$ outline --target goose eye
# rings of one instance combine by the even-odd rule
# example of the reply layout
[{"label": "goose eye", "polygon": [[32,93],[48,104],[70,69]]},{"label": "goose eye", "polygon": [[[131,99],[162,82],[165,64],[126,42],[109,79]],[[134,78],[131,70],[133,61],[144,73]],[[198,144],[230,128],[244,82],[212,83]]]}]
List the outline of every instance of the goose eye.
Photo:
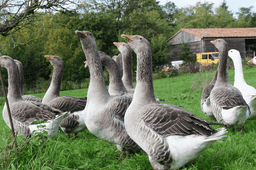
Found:
[{"label": "goose eye", "polygon": [[139,39],[140,40],[142,40],[141,36]]},{"label": "goose eye", "polygon": [[123,44],[122,44],[123,46],[125,45]]}]

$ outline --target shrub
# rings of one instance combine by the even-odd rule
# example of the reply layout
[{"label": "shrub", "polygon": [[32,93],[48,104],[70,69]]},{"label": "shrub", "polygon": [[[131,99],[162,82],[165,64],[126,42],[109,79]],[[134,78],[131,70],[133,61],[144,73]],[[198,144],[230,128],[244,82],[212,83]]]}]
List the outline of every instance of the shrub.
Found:
[{"label": "shrub", "polygon": [[191,48],[189,42],[185,43],[183,42],[179,48],[178,58],[185,61],[185,65],[187,63],[196,62],[197,59],[196,56],[193,56],[191,50]]}]

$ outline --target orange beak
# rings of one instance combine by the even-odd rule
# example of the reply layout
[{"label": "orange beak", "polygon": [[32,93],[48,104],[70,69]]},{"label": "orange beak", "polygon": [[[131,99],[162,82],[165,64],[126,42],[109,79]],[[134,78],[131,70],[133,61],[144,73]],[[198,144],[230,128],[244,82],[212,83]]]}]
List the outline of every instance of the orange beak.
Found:
[{"label": "orange beak", "polygon": [[210,43],[215,44],[216,42],[216,40],[212,40],[211,42],[210,40]]},{"label": "orange beak", "polygon": [[124,39],[129,39],[128,42],[131,43],[132,43],[132,42],[136,36],[137,35],[127,35],[123,34],[120,36]]},{"label": "orange beak", "polygon": [[114,45],[118,48],[120,48],[118,47],[122,45],[122,43],[120,42],[113,42]]},{"label": "orange beak", "polygon": [[76,30],[75,33],[77,34],[81,34],[85,36],[87,35],[87,31],[80,31]]},{"label": "orange beak", "polygon": [[84,61],[85,65],[84,67],[87,68],[88,66],[88,62],[86,61]]},{"label": "orange beak", "polygon": [[53,60],[54,56],[46,55],[45,54],[45,58],[49,59],[49,61]]}]

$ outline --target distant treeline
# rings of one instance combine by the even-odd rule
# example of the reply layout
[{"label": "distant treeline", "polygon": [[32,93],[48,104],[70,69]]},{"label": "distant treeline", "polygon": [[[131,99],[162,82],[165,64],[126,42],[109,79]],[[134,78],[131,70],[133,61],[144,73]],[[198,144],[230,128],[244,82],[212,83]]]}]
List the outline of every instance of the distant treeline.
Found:
[{"label": "distant treeline", "polygon": [[[103,51],[111,56],[119,54],[119,52],[112,42],[125,41],[119,36],[122,34],[136,34],[144,36],[150,42],[153,56],[153,69],[155,70],[156,66],[166,64],[170,52],[168,47],[172,44],[166,42],[169,38],[181,28],[203,28],[244,27],[256,27],[256,14],[251,12],[252,7],[246,8],[241,8],[237,18],[229,11],[225,1],[217,8],[213,11],[213,3],[203,3],[199,2],[194,6],[178,9],[173,2],[167,2],[163,7],[155,0],[126,0],[117,2],[113,0],[107,1],[96,1],[89,3],[83,2],[75,9],[71,11],[61,11],[56,13],[46,12],[38,12],[33,15],[33,22],[30,20],[19,25],[17,31],[7,36],[0,35],[0,54],[9,56],[22,62],[24,67],[24,84],[27,89],[35,87],[36,82],[41,81],[48,81],[52,71],[52,67],[49,62],[44,57],[44,55],[56,55],[62,58],[65,64],[63,76],[63,81],[71,81],[81,83],[85,78],[89,78],[89,70],[84,67],[85,56],[82,50],[79,39],[75,33],[75,30],[87,30],[92,32],[96,40],[98,50]],[[136,70],[136,57],[133,53],[133,69]],[[3,71],[5,83],[7,84],[7,76],[6,69],[2,69]]]}]

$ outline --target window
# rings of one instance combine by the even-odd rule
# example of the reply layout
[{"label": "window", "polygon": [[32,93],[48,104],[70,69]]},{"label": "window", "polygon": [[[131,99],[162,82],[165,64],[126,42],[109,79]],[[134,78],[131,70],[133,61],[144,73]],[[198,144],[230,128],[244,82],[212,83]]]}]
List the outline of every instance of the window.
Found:
[{"label": "window", "polygon": [[219,53],[215,53],[217,54],[212,54],[212,56],[214,59],[218,59],[219,57]]},{"label": "window", "polygon": [[202,59],[207,59],[207,55],[202,55]]}]

